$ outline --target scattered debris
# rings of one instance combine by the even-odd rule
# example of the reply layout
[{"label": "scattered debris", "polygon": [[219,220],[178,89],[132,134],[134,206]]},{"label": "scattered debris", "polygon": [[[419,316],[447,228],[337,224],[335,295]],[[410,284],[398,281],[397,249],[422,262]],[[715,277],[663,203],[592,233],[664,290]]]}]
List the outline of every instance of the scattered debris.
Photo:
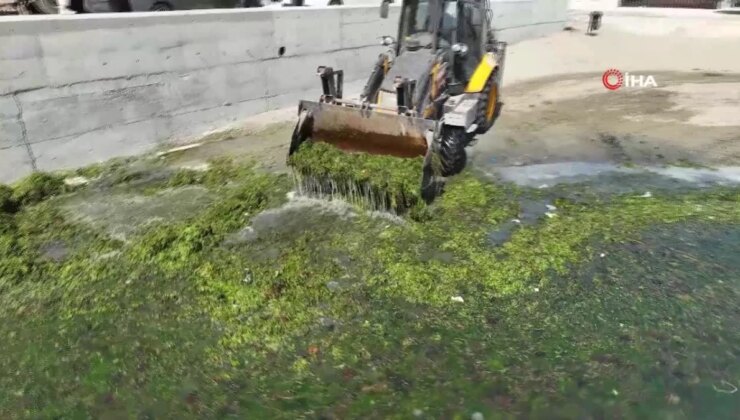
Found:
[{"label": "scattered debris", "polygon": [[319,320],[319,324],[323,327],[329,330],[334,330],[336,326],[336,322],[334,319],[326,317],[320,317]]},{"label": "scattered debris", "polygon": [[199,147],[204,143],[194,143],[190,144],[176,147],[163,151],[157,153],[156,156],[159,157],[166,156],[166,155],[195,148]]},{"label": "scattered debris", "polygon": [[90,181],[88,178],[80,176],[74,176],[76,177],[72,177],[66,178],[64,180],[64,184],[71,187],[76,187],[88,184]]},{"label": "scattered debris", "polygon": [[384,383],[378,383],[380,384],[366,385],[361,388],[362,392],[370,393],[375,392],[382,392],[386,390],[387,390],[388,386]]},{"label": "scattered debris", "polygon": [[546,204],[546,208],[551,211],[553,211],[557,210],[557,207],[553,205],[549,204]]},{"label": "scattered debris", "polygon": [[103,260],[113,258],[119,256],[121,253],[121,251],[115,250],[113,251],[112,251],[97,255],[96,260]]},{"label": "scattered debris", "polygon": [[556,215],[556,213],[550,212],[546,212],[545,215],[549,218],[554,218]]},{"label": "scattered debris", "polygon": [[476,412],[471,415],[471,420],[484,420],[484,416],[483,414],[479,412]]},{"label": "scattered debris", "polygon": [[421,417],[423,415],[423,411],[419,409],[414,409],[413,411],[413,415],[416,417]]},{"label": "scattered debris", "polygon": [[676,405],[680,403],[680,398],[678,395],[671,393],[667,396],[667,402],[672,405]]},{"label": "scattered debris", "polygon": [[606,253],[600,253],[600,257],[603,258],[606,256]]},{"label": "scattered debris", "polygon": [[340,290],[340,283],[334,280],[327,282],[326,287],[331,291],[337,291],[339,288]]},{"label": "scattered debris", "polygon": [[464,303],[464,300],[462,296],[454,296],[450,299],[454,302]]},{"label": "scattered debris", "polygon": [[737,392],[738,388],[734,385],[730,383],[725,380],[723,380],[719,383],[724,387],[719,388],[715,385],[713,383],[713,387],[716,392],[728,394],[733,394]]},{"label": "scattered debris", "polygon": [[180,166],[181,169],[191,170],[193,171],[200,172],[204,172],[208,171],[211,167],[211,165],[207,162],[202,162],[200,163],[188,164]]},{"label": "scattered debris", "polygon": [[642,195],[638,197],[640,198],[651,198],[652,196],[651,192],[647,191],[649,192],[647,192]]}]

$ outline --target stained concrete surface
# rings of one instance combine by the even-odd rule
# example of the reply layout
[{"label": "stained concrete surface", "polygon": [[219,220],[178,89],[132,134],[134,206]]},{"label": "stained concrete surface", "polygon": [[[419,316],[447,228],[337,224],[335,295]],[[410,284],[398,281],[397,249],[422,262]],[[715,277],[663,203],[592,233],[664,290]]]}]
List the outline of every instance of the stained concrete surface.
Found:
[{"label": "stained concrete surface", "polygon": [[704,165],[735,165],[740,159],[740,74],[722,74],[661,72],[655,74],[659,88],[625,88],[612,92],[601,86],[601,75],[596,73],[542,79],[511,86],[507,89],[503,113],[496,126],[480,139],[471,152],[473,162],[478,166],[519,165],[572,161],[609,162],[643,165],[660,165],[691,162]]}]

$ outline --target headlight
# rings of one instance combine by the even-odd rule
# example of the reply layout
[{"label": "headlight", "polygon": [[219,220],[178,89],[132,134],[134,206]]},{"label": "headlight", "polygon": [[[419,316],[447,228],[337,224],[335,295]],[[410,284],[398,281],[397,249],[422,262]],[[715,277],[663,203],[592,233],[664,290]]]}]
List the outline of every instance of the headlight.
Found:
[{"label": "headlight", "polygon": [[456,53],[461,55],[465,55],[468,51],[468,46],[465,44],[461,43],[457,43],[451,46],[452,50],[452,51]]}]

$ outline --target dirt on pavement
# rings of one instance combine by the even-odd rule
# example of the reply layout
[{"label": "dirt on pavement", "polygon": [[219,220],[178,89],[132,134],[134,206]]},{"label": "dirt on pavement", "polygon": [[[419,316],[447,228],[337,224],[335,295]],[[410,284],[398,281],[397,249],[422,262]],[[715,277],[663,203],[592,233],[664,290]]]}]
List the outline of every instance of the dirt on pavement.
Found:
[{"label": "dirt on pavement", "polygon": [[602,84],[600,74],[556,76],[508,86],[502,115],[494,129],[481,138],[471,153],[476,164],[493,163],[515,165],[569,161],[604,161],[645,165],[688,163],[710,166],[731,166],[740,163],[740,74],[725,74],[661,72],[653,74],[659,87],[623,88],[616,91],[607,90]]}]

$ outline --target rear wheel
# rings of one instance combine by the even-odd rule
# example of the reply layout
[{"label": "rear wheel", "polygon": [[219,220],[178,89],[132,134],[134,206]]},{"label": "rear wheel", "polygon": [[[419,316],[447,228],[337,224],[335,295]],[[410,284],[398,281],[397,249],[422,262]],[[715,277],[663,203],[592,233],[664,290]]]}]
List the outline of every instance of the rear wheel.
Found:
[{"label": "rear wheel", "polygon": [[499,78],[499,72],[497,68],[490,76],[483,91],[481,92],[476,121],[478,127],[476,133],[481,134],[486,132],[492,127],[500,112],[501,104],[499,94],[500,89]]},{"label": "rear wheel", "polygon": [[42,14],[58,14],[58,9],[56,0],[36,0],[30,3],[30,8],[37,13]]},{"label": "rear wheel", "polygon": [[170,11],[174,10],[173,6],[169,3],[164,1],[159,1],[157,2],[156,2],[151,6],[150,11],[157,12],[166,11]]},{"label": "rear wheel", "polygon": [[439,146],[439,154],[441,166],[441,175],[447,177],[459,174],[465,168],[467,161],[467,155],[465,149],[469,139],[468,135],[463,128],[446,126],[442,130]]}]

